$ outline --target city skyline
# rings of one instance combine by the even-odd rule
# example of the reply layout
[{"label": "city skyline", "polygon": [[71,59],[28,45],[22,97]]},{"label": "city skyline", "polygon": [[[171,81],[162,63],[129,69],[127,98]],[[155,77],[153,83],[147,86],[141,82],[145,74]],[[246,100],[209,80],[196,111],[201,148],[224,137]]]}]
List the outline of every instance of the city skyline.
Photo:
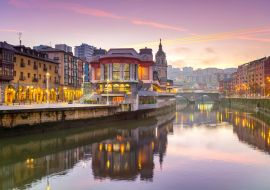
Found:
[{"label": "city skyline", "polygon": [[117,0],[108,2],[104,0],[98,1],[66,1],[60,0],[56,1],[44,0],[5,0],[0,2],[1,12],[6,16],[1,18],[0,41],[6,41],[12,44],[19,44],[17,33],[23,32],[22,42],[24,46],[46,45],[64,43],[73,47],[84,43],[108,49],[112,47],[133,47],[137,49],[147,46],[157,52],[160,37],[162,39],[164,50],[167,54],[168,64],[177,67],[191,66],[197,68],[215,67],[219,68],[236,67],[241,64],[269,55],[270,41],[270,27],[268,23],[270,14],[267,9],[270,2],[265,0],[255,1],[217,1],[209,0],[202,2],[171,0],[167,1]]}]

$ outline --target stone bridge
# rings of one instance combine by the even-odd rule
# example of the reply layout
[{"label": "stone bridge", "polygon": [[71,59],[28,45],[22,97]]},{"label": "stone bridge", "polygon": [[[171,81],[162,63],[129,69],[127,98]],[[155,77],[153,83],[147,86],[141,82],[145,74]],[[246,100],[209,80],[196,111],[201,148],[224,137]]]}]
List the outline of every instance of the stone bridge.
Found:
[{"label": "stone bridge", "polygon": [[185,99],[190,102],[203,101],[201,102],[206,101],[210,101],[208,100],[215,101],[219,101],[220,95],[218,92],[180,92],[176,94],[176,98],[180,98],[181,97]]}]

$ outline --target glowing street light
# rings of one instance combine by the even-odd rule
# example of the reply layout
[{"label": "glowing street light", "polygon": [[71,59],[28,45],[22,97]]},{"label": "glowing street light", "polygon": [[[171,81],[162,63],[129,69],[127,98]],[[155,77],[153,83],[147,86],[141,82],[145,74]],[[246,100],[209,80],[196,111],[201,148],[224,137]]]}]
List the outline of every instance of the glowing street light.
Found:
[{"label": "glowing street light", "polygon": [[47,72],[46,75],[46,82],[47,96],[47,104],[49,104],[49,83],[50,73]]},{"label": "glowing street light", "polygon": [[106,104],[109,105],[109,97],[108,93],[109,89],[108,86],[109,80],[107,78],[107,100]]}]

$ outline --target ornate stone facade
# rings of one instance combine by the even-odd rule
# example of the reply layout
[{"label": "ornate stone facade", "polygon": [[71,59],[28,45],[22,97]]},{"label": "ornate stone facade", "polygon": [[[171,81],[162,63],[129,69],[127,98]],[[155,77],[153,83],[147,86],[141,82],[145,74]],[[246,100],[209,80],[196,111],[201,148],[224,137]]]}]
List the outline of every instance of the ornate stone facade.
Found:
[{"label": "ornate stone facade", "polygon": [[164,51],[163,50],[162,46],[161,39],[160,40],[159,49],[155,56],[154,73],[154,80],[158,80],[160,83],[161,84],[166,84],[167,80],[167,64],[166,55]]}]

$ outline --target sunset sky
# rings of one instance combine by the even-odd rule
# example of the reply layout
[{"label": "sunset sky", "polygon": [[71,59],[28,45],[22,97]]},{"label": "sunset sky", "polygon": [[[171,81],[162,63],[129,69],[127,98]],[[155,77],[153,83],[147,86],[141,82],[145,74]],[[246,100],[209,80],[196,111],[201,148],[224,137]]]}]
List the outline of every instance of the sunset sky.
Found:
[{"label": "sunset sky", "polygon": [[216,67],[220,68],[233,67],[255,59],[270,55],[270,0],[165,0],[43,0],[0,0],[0,41],[6,41],[12,44],[18,44],[18,38],[17,34],[20,30],[23,34],[22,40],[23,45],[31,47],[35,45],[65,43],[71,46],[79,45],[85,43],[106,49],[118,47],[133,47],[137,49],[147,46],[152,48],[156,53],[160,37],[162,38],[164,50],[167,54],[168,63],[176,67],[191,66],[195,68]]}]

